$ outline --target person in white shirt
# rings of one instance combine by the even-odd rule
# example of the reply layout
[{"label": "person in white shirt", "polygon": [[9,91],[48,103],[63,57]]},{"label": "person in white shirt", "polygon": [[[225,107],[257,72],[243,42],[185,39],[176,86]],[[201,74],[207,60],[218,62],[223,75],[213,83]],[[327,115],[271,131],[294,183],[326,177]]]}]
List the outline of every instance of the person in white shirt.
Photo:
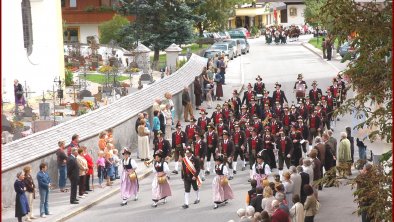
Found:
[{"label": "person in white shirt", "polygon": [[161,150],[157,150],[154,156],[153,169],[154,170],[152,170],[155,175],[152,184],[152,198],[153,202],[152,207],[157,207],[157,205],[158,201],[163,200],[165,204],[167,202],[166,198],[169,196],[172,196],[171,189],[167,179],[167,175],[170,171],[168,164],[164,159],[163,157],[163,153]]},{"label": "person in white shirt", "polygon": [[262,180],[266,180],[271,173],[271,170],[268,163],[265,163],[263,156],[263,151],[260,151],[257,155],[256,162],[252,167],[252,176],[257,182],[257,187],[263,186],[262,185]]},{"label": "person in white shirt", "polygon": [[121,206],[127,205],[127,200],[132,196],[134,196],[134,200],[137,201],[138,199],[139,184],[136,172],[137,166],[135,160],[130,158],[131,152],[127,149],[129,148],[124,148],[122,154],[125,158],[121,161],[123,168],[123,170],[121,180],[121,189],[120,189],[122,200]]}]

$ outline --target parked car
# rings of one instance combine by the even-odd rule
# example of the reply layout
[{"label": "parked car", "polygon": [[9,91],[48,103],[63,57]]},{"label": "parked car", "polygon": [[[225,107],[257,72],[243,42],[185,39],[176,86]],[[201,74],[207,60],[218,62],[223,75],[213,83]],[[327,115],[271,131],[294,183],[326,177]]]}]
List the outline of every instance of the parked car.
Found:
[{"label": "parked car", "polygon": [[234,54],[232,46],[231,47],[230,43],[226,42],[220,42],[213,44],[211,47],[211,49],[215,49],[219,50],[224,51],[224,54],[229,58],[227,59],[233,60],[234,56]]},{"label": "parked car", "polygon": [[347,42],[346,42],[342,44],[339,49],[339,53],[342,58],[345,57],[346,54],[351,53],[351,57],[352,59],[355,58],[356,55],[355,50],[352,46],[351,48],[351,43]]},{"label": "parked car", "polygon": [[233,49],[234,55],[235,58],[239,56],[241,56],[241,47],[240,42],[235,39],[227,39],[222,42],[226,42],[230,43]]},{"label": "parked car", "polygon": [[235,30],[239,30],[243,32],[245,34],[246,38],[250,38],[250,31],[249,33],[248,29],[240,27],[240,28],[235,29]]},{"label": "parked car", "polygon": [[217,33],[220,35],[221,39],[224,39],[222,40],[226,39],[230,39],[231,38],[230,34],[226,31],[222,32]]},{"label": "parked car", "polygon": [[240,39],[235,39],[240,42],[241,49],[241,53],[244,54],[249,53],[250,48],[249,41],[248,43],[247,39],[239,38]]},{"label": "parked car", "polygon": [[246,33],[241,30],[234,29],[227,32],[230,34],[231,38],[241,38],[246,39],[247,37]]},{"label": "parked car", "polygon": [[211,58],[215,57],[215,55],[218,55],[219,57],[223,54],[225,54],[224,51],[223,51],[219,49],[207,49],[204,53],[203,57],[206,58],[210,59]]}]

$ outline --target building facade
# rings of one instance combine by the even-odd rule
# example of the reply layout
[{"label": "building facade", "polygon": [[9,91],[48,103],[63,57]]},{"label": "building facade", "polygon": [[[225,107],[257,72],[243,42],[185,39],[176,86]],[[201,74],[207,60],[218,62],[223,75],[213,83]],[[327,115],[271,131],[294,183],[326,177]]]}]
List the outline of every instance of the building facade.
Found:
[{"label": "building facade", "polygon": [[[99,29],[99,25],[104,22],[111,20],[115,14],[114,7],[118,2],[118,0],[62,0],[62,13],[64,25],[64,43],[71,43],[75,42],[86,43],[88,42],[88,38],[94,37],[98,41],[100,36]],[[128,17],[129,21],[133,19],[132,17]]]},{"label": "building facade", "polygon": [[30,96],[41,95],[43,91],[52,90],[53,82],[55,78],[64,78],[64,59],[61,10],[61,2],[53,0],[15,0],[11,1],[3,1],[2,4],[2,66],[2,85],[3,99],[14,103],[13,81],[17,78],[24,87],[25,81],[29,90],[33,92]]}]

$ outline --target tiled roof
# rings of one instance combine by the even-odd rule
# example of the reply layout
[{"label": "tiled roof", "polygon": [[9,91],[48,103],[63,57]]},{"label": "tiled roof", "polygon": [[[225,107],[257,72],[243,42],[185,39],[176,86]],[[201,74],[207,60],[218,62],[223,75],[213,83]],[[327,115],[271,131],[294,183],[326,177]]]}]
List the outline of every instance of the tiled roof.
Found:
[{"label": "tiled roof", "polygon": [[96,135],[102,131],[120,124],[136,115],[140,112],[149,108],[153,103],[153,99],[164,94],[164,92],[169,92],[174,94],[180,92],[186,86],[190,85],[193,81],[195,76],[200,75],[203,67],[207,65],[207,60],[197,55],[193,54],[188,62],[175,73],[133,94],[126,96],[111,104],[88,113],[84,115],[41,132],[36,133],[24,138],[12,142],[2,147],[2,170],[3,172],[13,168],[30,162],[38,158],[54,153],[57,148],[57,142],[60,140],[70,139],[72,135],[76,133],[80,135],[80,140],[82,141]]}]

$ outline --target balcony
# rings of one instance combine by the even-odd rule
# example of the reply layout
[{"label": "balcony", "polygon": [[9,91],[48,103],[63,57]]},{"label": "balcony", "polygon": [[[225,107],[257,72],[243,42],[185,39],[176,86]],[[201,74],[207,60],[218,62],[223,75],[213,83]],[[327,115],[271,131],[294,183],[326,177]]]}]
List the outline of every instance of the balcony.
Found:
[{"label": "balcony", "polygon": [[[67,24],[95,24],[100,23],[111,20],[115,14],[117,12],[113,11],[107,11],[103,12],[95,11],[90,12],[78,10],[64,10],[62,13],[62,19],[66,21]],[[136,18],[133,16],[127,16],[127,17],[129,21],[132,21]]]}]

